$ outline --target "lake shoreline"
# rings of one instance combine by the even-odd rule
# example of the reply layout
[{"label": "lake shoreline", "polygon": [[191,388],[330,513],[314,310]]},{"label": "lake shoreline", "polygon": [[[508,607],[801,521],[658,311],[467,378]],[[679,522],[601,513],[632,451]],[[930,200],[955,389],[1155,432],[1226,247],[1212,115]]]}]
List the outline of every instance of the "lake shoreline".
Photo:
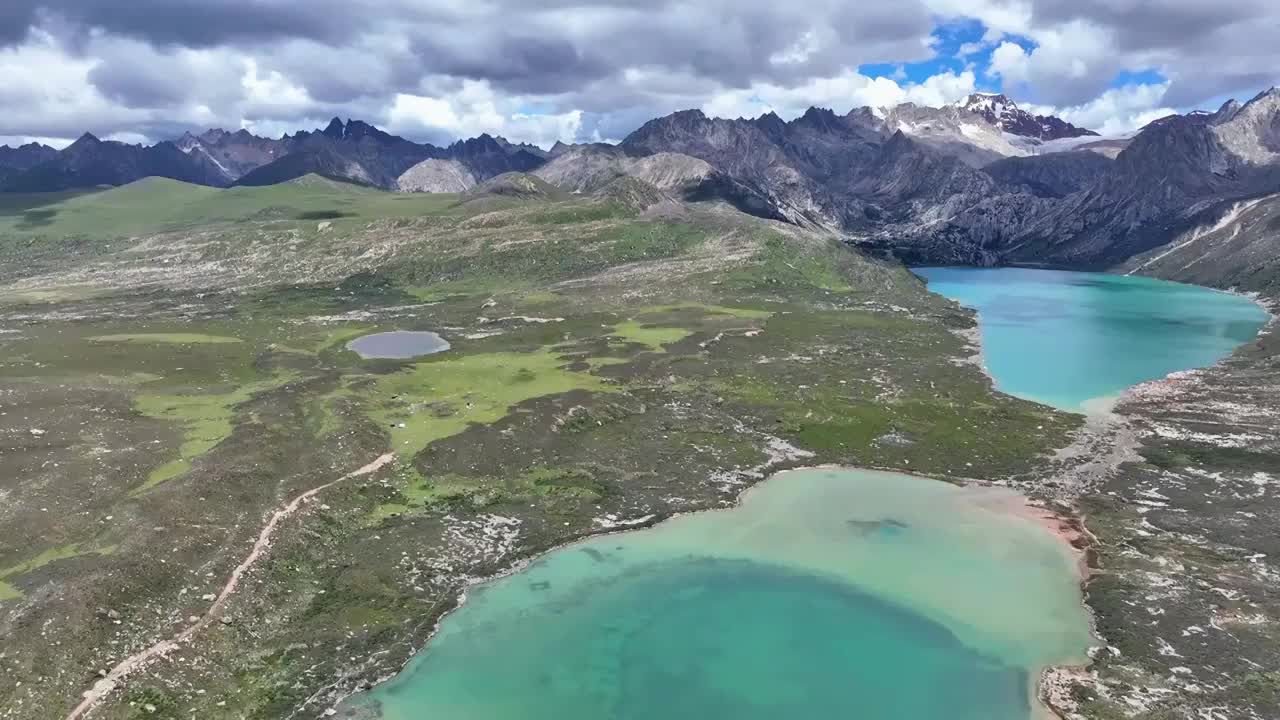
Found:
[{"label": "lake shoreline", "polygon": [[[750,494],[759,490],[767,483],[789,473],[820,471],[872,472],[911,475],[922,480],[948,484],[960,490],[957,501],[971,504],[988,512],[1020,518],[1058,540],[1076,560],[1073,564],[1081,604],[1088,619],[1090,638],[1098,640],[1093,614],[1084,597],[1084,588],[1094,570],[1089,561],[1091,538],[1081,518],[1055,510],[1023,492],[1002,484],[963,478],[905,473],[900,468],[855,466],[832,463],[798,464],[782,467],[743,488],[726,505],[651,516],[626,526],[603,527],[597,532],[590,532],[518,559],[505,569],[487,576],[470,578],[447,606],[441,606],[423,621],[431,623],[431,630],[398,668],[368,685],[336,698],[331,707],[338,710],[336,717],[346,720],[376,720],[385,716],[377,704],[341,708],[347,701],[395,679],[406,671],[416,657],[427,650],[448,617],[465,607],[472,589],[519,574],[551,554],[603,538],[643,531],[680,518],[739,510]],[[1063,712],[1049,701],[1047,682],[1053,674],[1064,671],[1077,672],[1088,666],[1088,661],[1078,664],[1069,662],[1027,669],[1031,713],[1028,720],[1066,720]]]},{"label": "lake shoreline", "polygon": [[[1248,300],[1266,315],[1255,337],[1241,343],[1212,363],[1168,373],[1163,376],[1128,386],[1114,395],[1090,399],[1079,405],[1086,422],[1073,442],[1060,450],[1056,459],[1062,464],[1062,490],[1032,486],[1026,492],[1047,500],[1056,500],[1061,510],[1046,509],[1039,521],[1078,550],[1082,601],[1101,651],[1108,646],[1097,630],[1099,620],[1088,598],[1089,586],[1098,575],[1101,552],[1084,516],[1079,513],[1079,500],[1088,494],[1101,475],[1114,472],[1126,462],[1139,461],[1137,434],[1126,411],[1126,404],[1160,397],[1180,384],[1197,381],[1203,371],[1220,366],[1268,333],[1274,332],[1280,319],[1280,302],[1269,300],[1258,293],[1150,278]],[[1096,677],[1089,669],[1092,663],[1046,667],[1040,675],[1036,696],[1039,703],[1060,720],[1067,720],[1077,703],[1072,696],[1072,688],[1097,684]],[[943,295],[973,315],[975,326],[954,332],[978,348],[966,359],[989,378],[994,392],[1004,392],[987,365],[987,349],[983,341],[983,319],[980,309]],[[929,291],[941,295],[920,271],[929,266],[908,268],[924,281]],[[1061,412],[1080,412],[1057,407]],[[1067,270],[1060,268],[1035,268],[1040,269]],[[1019,395],[1034,402],[1042,401]]]},{"label": "lake shoreline", "polygon": [[[1280,329],[1280,301],[1266,298],[1257,293],[1195,285],[1206,289],[1247,299],[1267,313],[1267,320],[1252,340],[1242,344],[1211,365],[1173,372],[1161,377],[1131,386],[1114,398],[1109,398],[1102,412],[1087,415],[1088,425],[1080,431],[1087,436],[1084,440],[1099,441],[1118,452],[1106,461],[1099,471],[1106,472],[1114,471],[1125,462],[1143,460],[1136,452],[1139,442],[1126,407],[1129,403],[1157,400],[1179,385],[1189,382],[1196,383],[1204,371],[1221,366],[1247,347],[1266,335]],[[1090,492],[1090,486],[1071,486],[1067,500],[1073,508],[1069,513],[1055,513],[1059,519],[1078,526],[1082,567],[1081,589],[1094,634],[1101,644],[1096,650],[1105,650],[1108,645],[1097,629],[1097,615],[1088,599],[1089,585],[1102,573],[1099,566],[1100,550],[1096,536],[1088,530],[1087,519],[1076,510],[1078,500]],[[1099,678],[1088,670],[1092,663],[1081,665],[1062,665],[1045,668],[1041,676],[1039,699],[1042,705],[1050,709],[1057,720],[1069,720],[1076,701],[1070,696],[1075,687],[1096,685]]]},{"label": "lake shoreline", "polygon": [[[995,391],[1089,418],[1111,415],[1127,389],[1183,370],[1213,366],[1253,339],[1225,330],[1243,322],[1256,323],[1260,332],[1274,315],[1257,294],[1165,280],[1153,277],[1021,267],[989,268],[920,265],[909,270],[924,283],[927,291],[945,298],[972,316],[975,326],[952,331],[977,349],[966,359],[986,375]],[[1147,316],[1158,323],[1184,318],[1198,322],[1185,337],[1192,349],[1179,353],[1168,350],[1167,339],[1155,332],[1135,332],[1132,321]],[[1113,342],[1122,334],[1133,347],[1133,358],[1158,358],[1153,361],[1124,360],[1123,354],[1104,364],[1094,355],[1072,349],[1103,341]],[[1117,306],[1115,291],[1120,288],[1137,293],[1122,306]],[[1083,315],[1057,310],[1062,306],[1087,308]],[[1010,362],[1014,355],[1026,356],[1019,364]],[[998,358],[999,373],[993,370],[992,357]],[[1238,306],[1226,297],[1249,301]],[[1190,298],[1194,292],[1205,292],[1204,298]],[[1172,291],[1172,298],[1156,295]],[[1225,296],[1215,302],[1211,295]]]}]

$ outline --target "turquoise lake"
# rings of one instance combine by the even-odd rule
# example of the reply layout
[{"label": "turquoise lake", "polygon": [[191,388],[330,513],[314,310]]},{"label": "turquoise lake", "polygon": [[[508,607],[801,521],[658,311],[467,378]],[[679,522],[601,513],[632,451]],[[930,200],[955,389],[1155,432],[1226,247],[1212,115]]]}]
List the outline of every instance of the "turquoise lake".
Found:
[{"label": "turquoise lake", "polygon": [[406,720],[597,720],[605,718],[857,718],[861,720],[1026,720],[1039,714],[1031,693],[1034,679],[1046,664],[1080,662],[1091,639],[1072,550],[1036,522],[1008,509],[1021,501],[1010,492],[967,488],[896,473],[822,468],[781,473],[750,490],[735,509],[677,517],[650,529],[592,539],[557,550],[516,574],[473,588],[462,608],[447,616],[429,645],[397,677],[344,705],[341,715]]},{"label": "turquoise lake", "polygon": [[1001,391],[1070,411],[1081,411],[1094,402],[1115,398],[1127,388],[1178,371],[1212,365],[1242,344],[1251,341],[1267,321],[1267,313],[1247,298],[1204,288],[1140,277],[1030,269],[916,268],[912,270],[926,279],[930,290],[953,299],[978,312],[984,363]]},{"label": "turquoise lake", "polygon": [[[513,720],[852,718],[860,720],[1023,720],[1047,715],[1033,698],[1034,681],[1047,665],[1082,662],[1091,639],[1073,551],[1027,514],[1019,496],[995,489],[966,488],[897,473],[817,468],[779,474],[748,492],[737,508],[678,517],[646,530],[590,539],[553,552],[517,573],[471,589],[465,604],[443,620],[435,637],[396,678],[344,704],[341,715],[399,720]],[[978,311],[984,362],[1000,390],[1068,410],[1084,411],[1143,381],[1214,363],[1257,335],[1268,315],[1245,297],[1145,278],[1041,270],[921,268],[930,288]]]}]

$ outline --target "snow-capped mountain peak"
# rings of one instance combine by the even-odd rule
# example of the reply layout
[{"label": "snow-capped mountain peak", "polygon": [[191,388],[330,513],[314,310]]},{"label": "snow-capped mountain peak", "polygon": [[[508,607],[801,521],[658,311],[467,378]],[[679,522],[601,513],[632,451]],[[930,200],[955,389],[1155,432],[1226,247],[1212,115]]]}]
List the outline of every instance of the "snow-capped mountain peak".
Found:
[{"label": "snow-capped mountain peak", "polygon": [[978,113],[994,112],[998,115],[1005,112],[1018,110],[1016,104],[1005,95],[996,93],[984,93],[978,92],[952,104],[960,109]]},{"label": "snow-capped mountain peak", "polygon": [[1035,115],[1019,108],[1015,102],[1003,94],[987,93],[975,93],[954,104],[960,110],[979,115],[1003,131],[1016,135],[1044,140],[1049,140],[1098,135],[1093,131],[1077,127],[1056,117]]}]

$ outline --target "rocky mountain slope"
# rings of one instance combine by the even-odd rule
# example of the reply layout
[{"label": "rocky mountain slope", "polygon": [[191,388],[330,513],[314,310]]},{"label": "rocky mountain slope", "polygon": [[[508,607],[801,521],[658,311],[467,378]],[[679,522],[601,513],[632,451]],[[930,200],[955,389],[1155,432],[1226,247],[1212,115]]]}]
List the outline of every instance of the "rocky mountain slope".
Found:
[{"label": "rocky mountain slope", "polygon": [[1013,188],[1021,188],[1039,197],[1061,198],[1087,187],[1101,175],[1109,171],[1113,160],[1107,156],[1096,152],[1058,152],[1044,155],[1006,158],[992,163],[984,167],[984,171],[1002,185]]},{"label": "rocky mountain slope", "polygon": [[[1240,106],[1228,104],[1217,112],[1170,116],[1152,123],[1125,144],[1112,161],[1102,153],[1076,152],[1029,155],[1013,143],[1001,150],[993,124],[969,111],[902,106],[887,112],[860,109],[843,116],[816,109],[789,123],[770,115],[753,120],[712,120],[696,112],[683,112],[649,122],[621,144],[629,154],[640,156],[666,151],[695,156],[768,201],[768,210],[795,223],[821,226],[909,261],[989,264],[1011,262],[1097,268],[1111,266],[1156,247],[1215,216],[1233,202],[1280,191],[1280,91],[1273,89]],[[1014,156],[984,163],[984,157]]]},{"label": "rocky mountain slope", "polygon": [[621,148],[602,144],[592,144],[567,148],[532,173],[560,189],[581,193],[593,192],[624,176],[639,179],[661,190],[682,191],[698,183],[713,173],[713,168],[706,162],[684,154],[663,152],[641,157],[628,156]]},{"label": "rocky mountain slope", "polygon": [[921,120],[927,115],[933,122],[910,122],[901,114],[881,115],[867,109],[856,109],[843,116],[817,108],[788,123],[771,114],[755,119],[726,120],[707,117],[699,111],[685,111],[651,121],[625,139],[620,147],[631,156],[644,157],[666,151],[695,157],[767,203],[766,216],[775,215],[801,225],[821,227],[859,237],[896,224],[946,220],[990,193],[996,182],[970,163],[979,150],[971,148],[962,154],[950,151],[942,139],[943,119],[956,122],[955,111],[924,113],[913,107],[903,111],[910,120]]},{"label": "rocky mountain slope", "polygon": [[1127,273],[1153,276],[1196,284],[1232,287],[1273,296],[1280,295],[1280,268],[1276,265],[1280,254],[1280,192],[1230,204],[1219,210],[1217,216],[1174,236],[1169,242],[1129,260],[1120,269]]},{"label": "rocky mountain slope", "polygon": [[1091,185],[1062,199],[1045,213],[1026,221],[1008,251],[1008,259],[1111,266],[1155,247],[1221,213],[1230,203],[1280,191],[1280,156],[1276,155],[1275,129],[1280,121],[1280,89],[1262,93],[1226,118],[1200,115],[1172,116],[1148,125],[1117,157],[1113,165]]},{"label": "rocky mountain slope", "polygon": [[1029,155],[1034,150],[1031,144],[1018,142],[998,125],[964,109],[954,107],[934,108],[907,103],[884,111],[883,129],[890,133],[899,131],[944,154],[951,155],[974,167],[980,167],[1002,158]]},{"label": "rocky mountain slope", "polygon": [[190,155],[206,158],[222,171],[228,184],[233,182],[249,172],[289,153],[289,144],[285,139],[275,140],[258,137],[242,129],[233,133],[219,129],[211,129],[197,136],[187,133],[174,144]]}]

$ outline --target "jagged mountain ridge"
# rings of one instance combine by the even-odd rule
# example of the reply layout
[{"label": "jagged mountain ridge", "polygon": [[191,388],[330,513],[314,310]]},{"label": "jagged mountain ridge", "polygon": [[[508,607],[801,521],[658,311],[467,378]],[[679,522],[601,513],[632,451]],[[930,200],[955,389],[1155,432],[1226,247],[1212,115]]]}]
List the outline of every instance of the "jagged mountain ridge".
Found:
[{"label": "jagged mountain ridge", "polygon": [[[6,147],[0,157],[0,190],[23,191],[57,190],[105,184],[123,184],[140,178],[139,171],[212,186],[271,184],[291,179],[304,170],[339,179],[393,189],[400,188],[399,177],[416,165],[429,160],[451,160],[460,163],[477,183],[506,172],[531,172],[571,147],[560,142],[548,152],[532,145],[511,143],[500,137],[482,135],[442,148],[397,137],[361,121],[334,118],[325,128],[272,139],[256,136],[248,131],[214,129],[198,134],[187,133],[170,143],[188,157],[185,161],[173,155],[169,147],[114,144],[97,159],[66,157],[49,147],[39,151],[33,162],[8,162],[20,152]],[[851,153],[869,158],[870,146],[880,144],[901,128],[924,143],[958,157],[976,168],[1004,156],[1025,154],[1030,151],[1005,140],[1000,129],[956,108],[899,107],[880,110],[859,108],[840,119],[830,111],[814,108],[799,119],[810,135],[801,139],[795,127],[782,139],[792,157],[814,166],[838,162]],[[787,124],[771,113],[752,121],[767,136]]]},{"label": "jagged mountain ridge", "polygon": [[813,109],[789,123],[771,114],[754,119],[727,120],[709,117],[698,111],[685,111],[651,121],[624,140],[621,146],[629,155],[642,156],[668,151],[698,158],[770,202],[773,213],[796,223],[845,232],[857,237],[887,225],[930,217],[943,218],[990,192],[995,180],[937,143],[910,136],[903,127],[890,131],[898,122],[897,115],[883,115],[859,108],[841,117],[828,110]]},{"label": "jagged mountain ridge", "polygon": [[276,159],[254,168],[235,180],[235,185],[250,186],[275,184],[311,174],[394,190],[401,174],[423,160],[444,157],[443,151],[435,146],[421,144],[390,134],[362,121],[334,118],[322,131],[304,131],[282,138],[284,153]]},{"label": "jagged mountain ridge", "polygon": [[361,121],[336,119],[323,129],[266,141],[245,131],[213,131],[146,148],[86,138],[5,180],[6,186],[44,189],[127,182],[145,173],[211,185],[276,183],[310,173],[399,190],[464,192],[503,174],[524,172],[570,192],[596,192],[618,180],[690,201],[719,200],[756,215],[843,234],[852,241],[913,261],[977,263],[1028,262],[1105,268],[1162,245],[1233,202],[1280,191],[1280,92],[1273,89],[1243,104],[1228,102],[1217,111],[1162,117],[1104,154],[1077,151],[1036,154],[1059,143],[1082,149],[1101,143],[1081,129],[1036,131],[1073,136],[1046,139],[1016,134],[1007,127],[1012,105],[989,95],[983,109],[1001,108],[995,124],[969,102],[941,109],[907,105],[886,109],[857,108],[843,115],[815,107],[789,122],[772,113],[751,119],[712,118],[694,109],[651,120],[615,146],[558,144],[549,151],[484,135],[442,148],[393,136]]},{"label": "jagged mountain ridge", "polygon": [[15,148],[0,144],[0,187],[8,178],[26,171],[35,166],[51,160],[57,155],[58,151],[46,145],[32,142]]},{"label": "jagged mountain ridge", "polygon": [[956,157],[972,167],[981,167],[1002,158],[1028,155],[1034,152],[1034,143],[1021,142],[981,116],[956,107],[935,108],[907,103],[882,110],[883,120],[881,131],[889,134],[900,131],[912,138],[941,152]]},{"label": "jagged mountain ridge", "polygon": [[11,175],[0,188],[7,191],[43,192],[95,187],[103,185],[121,185],[148,176],[166,177],[196,184],[222,187],[228,184],[224,173],[207,158],[190,156],[172,142],[163,142],[150,146],[134,145],[113,141],[103,141],[87,132],[73,143],[49,158]]},{"label": "jagged mountain ridge", "polygon": [[35,192],[124,184],[152,175],[217,187],[275,184],[313,173],[334,179],[398,190],[400,176],[421,162],[432,159],[457,161],[478,181],[513,171],[529,171],[545,163],[550,154],[534,146],[514,143],[487,135],[458,142],[446,148],[417,143],[385,132],[363,121],[334,119],[324,128],[271,139],[256,136],[244,129],[232,132],[216,128],[197,135],[187,133],[176,141],[147,146],[102,141],[88,134],[61,152],[44,146],[41,151],[26,145],[22,149],[0,148],[0,190]]},{"label": "jagged mountain ridge", "polygon": [[217,129],[211,129],[197,136],[190,133],[184,134],[175,144],[189,155],[203,155],[223,172],[228,185],[252,170],[276,160],[290,151],[286,139],[275,140],[258,137],[243,129],[233,132]]},{"label": "jagged mountain ridge", "polygon": [[477,137],[456,142],[444,151],[447,158],[457,161],[467,168],[479,179],[484,180],[509,172],[528,172],[544,164],[548,154],[533,146],[510,143],[502,138],[483,134]]},{"label": "jagged mountain ridge", "polygon": [[[1060,199],[1041,198],[1039,203],[1027,205],[1024,200],[1007,195],[949,219],[946,229],[920,227],[904,242],[926,258],[942,250],[942,244],[961,242],[971,245],[984,236],[998,261],[1048,263],[1077,267],[1109,267],[1161,245],[1237,201],[1280,191],[1280,161],[1275,148],[1275,129],[1280,121],[1280,91],[1274,88],[1209,122],[1213,115],[1197,114],[1168,116],[1148,125],[1118,154],[1115,161],[1090,184]],[[993,204],[1005,221],[992,235],[989,219]],[[1008,212],[1021,205],[1030,213]]]},{"label": "jagged mountain ridge", "polygon": [[1238,107],[1228,104],[1216,113],[1173,116],[1151,123],[1126,144],[1113,161],[1097,153],[1059,153],[1019,157],[974,168],[972,148],[961,154],[948,147],[955,135],[943,132],[961,111],[904,107],[897,112],[854,111],[845,116],[817,110],[788,123],[770,115],[752,120],[710,119],[695,111],[678,113],[652,121],[622,142],[628,153],[643,155],[669,150],[697,157],[769,201],[769,209],[793,222],[822,226],[911,261],[972,263],[1027,262],[1103,268],[1160,245],[1224,204],[1280,189],[1280,93],[1275,88]]}]

